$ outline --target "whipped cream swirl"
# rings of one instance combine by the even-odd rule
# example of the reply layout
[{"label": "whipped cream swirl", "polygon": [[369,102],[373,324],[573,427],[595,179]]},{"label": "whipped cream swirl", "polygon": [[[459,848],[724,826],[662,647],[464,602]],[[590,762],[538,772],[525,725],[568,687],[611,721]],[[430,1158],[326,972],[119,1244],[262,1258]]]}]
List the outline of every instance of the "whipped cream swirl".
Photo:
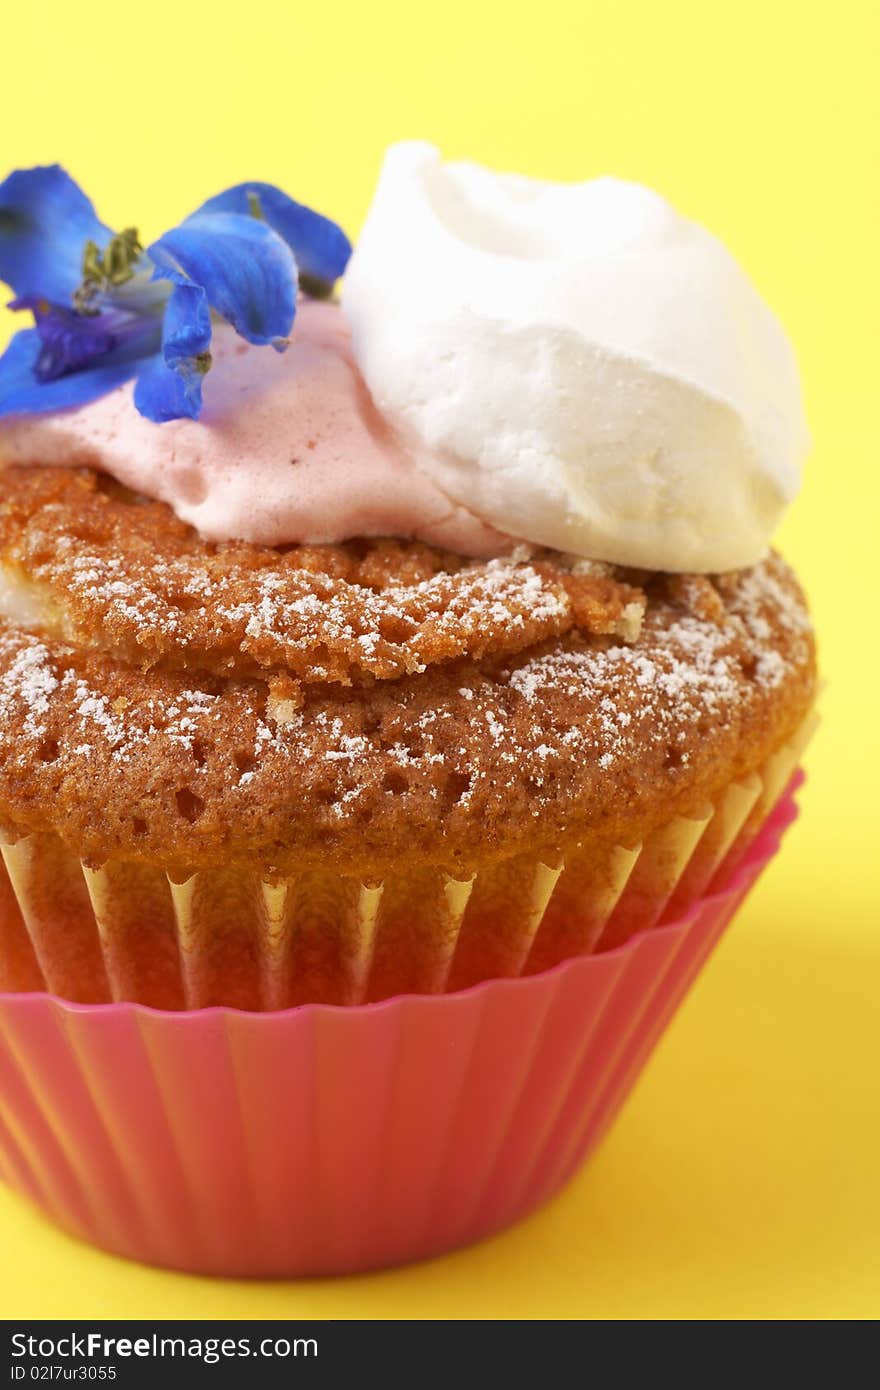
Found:
[{"label": "whipped cream swirl", "polygon": [[715,572],[757,562],[798,485],[808,438],[795,359],[783,330],[730,253],[707,231],[678,214],[657,193],[610,177],[572,185],[545,183],[464,163],[446,164],[429,144],[407,143],[392,147],[344,284],[343,303],[352,326],[354,354],[374,401],[420,469],[447,495],[501,532],[586,557],[651,569]]}]

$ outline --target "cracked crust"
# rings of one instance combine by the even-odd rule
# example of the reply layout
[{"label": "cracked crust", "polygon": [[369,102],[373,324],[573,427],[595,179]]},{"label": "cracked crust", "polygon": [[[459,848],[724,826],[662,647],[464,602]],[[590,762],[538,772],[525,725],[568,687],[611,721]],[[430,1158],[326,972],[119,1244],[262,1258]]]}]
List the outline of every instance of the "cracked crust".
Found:
[{"label": "cracked crust", "polygon": [[282,675],[298,686],[394,679],[465,657],[476,659],[515,652],[578,628],[592,635],[634,636],[642,616],[645,597],[636,588],[600,570],[582,572],[522,547],[510,557],[477,564],[419,544],[387,540],[275,550],[240,542],[207,544],[161,503],[134,502],[130,493],[86,470],[9,469],[0,510],[0,557],[11,580],[25,584],[46,615],[45,629],[82,646],[103,649],[145,669],[152,666],[238,676]]},{"label": "cracked crust", "polygon": [[654,576],[568,562],[545,552],[518,553],[502,561],[467,562],[417,544],[384,541],[276,550],[238,544],[209,546],[159,504],[147,503],[83,471],[9,469],[2,478],[0,561],[26,594],[17,619],[0,626],[0,816],[9,834],[53,830],[89,864],[120,858],[162,865],[181,875],[199,866],[238,864],[272,877],[318,865],[371,880],[407,864],[433,864],[462,879],[484,864],[527,849],[551,857],[588,835],[631,845],[675,813],[694,813],[730,781],[755,769],[796,730],[813,702],[816,676],[812,630],[798,583],[779,556],[727,576]]}]

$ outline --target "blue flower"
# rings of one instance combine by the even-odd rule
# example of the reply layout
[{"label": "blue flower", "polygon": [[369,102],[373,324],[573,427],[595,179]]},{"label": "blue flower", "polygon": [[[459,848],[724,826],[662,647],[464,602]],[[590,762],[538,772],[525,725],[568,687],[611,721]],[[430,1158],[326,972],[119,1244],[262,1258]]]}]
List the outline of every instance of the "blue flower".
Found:
[{"label": "blue flower", "polygon": [[98,219],[91,201],[59,165],[13,172],[0,186],[0,278],[13,289],[12,309],[31,310],[35,326],[16,333],[0,360],[0,417],[59,410],[85,404],[134,377],[136,409],[153,422],[200,416],[203,377],[209,368],[213,317],[220,316],[250,343],[285,349],[294,322],[298,288],[312,295],[328,295],[347,265],[352,246],[339,227],[266,183],[241,184],[217,195],[144,250],[133,228],[115,234]]}]

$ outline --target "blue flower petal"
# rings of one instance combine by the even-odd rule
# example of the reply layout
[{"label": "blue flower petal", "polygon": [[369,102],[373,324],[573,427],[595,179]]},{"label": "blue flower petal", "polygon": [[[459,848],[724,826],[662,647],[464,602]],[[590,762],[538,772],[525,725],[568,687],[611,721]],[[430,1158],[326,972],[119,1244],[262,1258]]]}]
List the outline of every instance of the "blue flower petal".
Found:
[{"label": "blue flower petal", "polygon": [[180,283],[181,277],[203,288],[210,306],[229,321],[242,337],[257,345],[283,347],[292,327],[296,311],[297,275],[296,264],[288,245],[265,223],[255,218],[229,213],[215,213],[192,217],[147,248],[158,275]]},{"label": "blue flower petal", "polygon": [[344,270],[352,251],[349,241],[334,223],[297,203],[269,184],[243,184],[212,199],[182,224],[156,241],[139,265],[152,268],[153,292],[140,269],[120,287],[115,280],[93,296],[90,314],[73,309],[73,295],[82,282],[85,242],[105,248],[112,234],[98,219],[91,203],[60,166],[13,172],[0,186],[0,277],[12,286],[18,307],[33,310],[37,327],[18,333],[0,360],[0,416],[61,410],[87,403],[136,375],[135,402],[142,414],[155,421],[200,415],[203,377],[210,364],[211,308],[228,320],[242,337],[254,344],[284,348],[295,318],[299,263],[314,292],[329,290]]},{"label": "blue flower petal", "polygon": [[352,252],[351,243],[340,227],[329,219],[296,202],[278,188],[266,183],[255,182],[239,184],[208,200],[193,216],[199,217],[207,213],[230,212],[242,215],[253,214],[252,199],[257,198],[260,212],[270,226],[279,234],[292,250],[301,275],[313,278],[329,288],[343,275]]},{"label": "blue flower petal", "polygon": [[38,381],[46,382],[80,369],[107,355],[117,344],[117,338],[109,324],[110,315],[102,314],[84,316],[67,307],[50,304],[37,297],[15,299],[9,307],[14,310],[30,309],[34,316],[36,327],[42,342],[42,349],[34,367],[34,373]]},{"label": "blue flower petal", "polygon": [[18,297],[38,296],[59,304],[68,304],[82,277],[82,259],[85,242],[91,239],[103,248],[112,234],[98,219],[91,201],[59,165],[13,171],[0,186],[0,279],[10,285]]},{"label": "blue flower petal", "polygon": [[199,419],[202,400],[202,375],[196,371],[169,367],[161,357],[156,357],[146,364],[138,377],[135,387],[134,402],[139,413],[152,422],[158,424],[181,418]]},{"label": "blue flower petal", "polygon": [[202,381],[208,364],[203,360],[211,341],[211,317],[205,291],[199,286],[182,281],[175,284],[167,304],[163,328],[162,356],[155,358],[145,366],[139,375],[134,394],[135,406],[143,416],[155,423],[164,423],[177,418],[198,419],[202,403]]},{"label": "blue flower petal", "polygon": [[210,310],[206,293],[202,287],[188,282],[176,283],[166,305],[163,327],[162,351],[165,363],[173,368],[207,352],[210,346],[212,333]]},{"label": "blue flower petal", "polygon": [[37,381],[35,369],[44,345],[38,331],[32,328],[20,331],[12,339],[0,360],[0,418],[12,415],[50,412],[78,407],[98,398],[130,379],[141,365],[138,360],[104,362],[48,381]]}]

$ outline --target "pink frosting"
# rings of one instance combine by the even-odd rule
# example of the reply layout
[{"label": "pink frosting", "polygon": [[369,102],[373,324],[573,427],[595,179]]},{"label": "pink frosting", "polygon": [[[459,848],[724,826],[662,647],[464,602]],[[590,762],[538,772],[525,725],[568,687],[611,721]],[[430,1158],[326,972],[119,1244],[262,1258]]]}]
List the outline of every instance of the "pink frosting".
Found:
[{"label": "pink frosting", "polygon": [[268,545],[336,542],[356,536],[388,535],[418,539],[465,554],[484,556],[508,549],[506,539],[442,493],[403,452],[374,407],[350,352],[348,325],[338,305],[307,300],[300,304],[290,345],[284,354],[249,346],[224,325],[214,333],[214,365],[205,380],[201,420],[151,424],[135,411],[132,385],[126,385],[85,407],[52,415],[19,417],[0,426],[0,456],[5,463],[88,466],[103,470],[134,491],[167,502],[179,516],[210,540],[237,538]]}]

